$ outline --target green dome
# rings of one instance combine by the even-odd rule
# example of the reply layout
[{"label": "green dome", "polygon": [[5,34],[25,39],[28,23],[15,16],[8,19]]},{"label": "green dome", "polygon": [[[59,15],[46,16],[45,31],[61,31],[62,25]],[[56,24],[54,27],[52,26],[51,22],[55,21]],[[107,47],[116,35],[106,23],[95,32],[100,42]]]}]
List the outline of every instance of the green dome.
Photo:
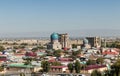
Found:
[{"label": "green dome", "polygon": [[59,39],[59,35],[56,33],[52,33],[51,36],[51,40],[58,40]]}]

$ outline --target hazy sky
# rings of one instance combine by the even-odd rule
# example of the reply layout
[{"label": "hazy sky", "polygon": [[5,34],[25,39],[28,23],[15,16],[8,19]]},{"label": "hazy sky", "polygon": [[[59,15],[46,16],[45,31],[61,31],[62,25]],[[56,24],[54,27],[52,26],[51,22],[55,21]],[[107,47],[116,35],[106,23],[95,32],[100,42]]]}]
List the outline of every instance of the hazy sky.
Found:
[{"label": "hazy sky", "polygon": [[[48,36],[53,32],[58,32],[62,33],[67,32],[71,35],[74,36],[94,35],[103,35],[101,34],[111,35],[112,32],[110,31],[114,31],[113,36],[114,35],[119,35],[119,33],[117,33],[120,29],[120,0],[0,0],[0,36],[43,36]],[[114,32],[116,31],[117,29],[117,32]]]}]

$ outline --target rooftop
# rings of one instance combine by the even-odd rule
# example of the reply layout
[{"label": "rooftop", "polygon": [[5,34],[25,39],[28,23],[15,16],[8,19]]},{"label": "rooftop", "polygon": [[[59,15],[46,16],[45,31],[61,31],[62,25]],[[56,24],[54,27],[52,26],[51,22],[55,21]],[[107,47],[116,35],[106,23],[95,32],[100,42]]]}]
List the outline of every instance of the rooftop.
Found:
[{"label": "rooftop", "polygon": [[23,63],[11,63],[13,64],[9,64],[8,67],[12,67],[21,68],[33,68],[33,66],[31,65],[26,65]]}]

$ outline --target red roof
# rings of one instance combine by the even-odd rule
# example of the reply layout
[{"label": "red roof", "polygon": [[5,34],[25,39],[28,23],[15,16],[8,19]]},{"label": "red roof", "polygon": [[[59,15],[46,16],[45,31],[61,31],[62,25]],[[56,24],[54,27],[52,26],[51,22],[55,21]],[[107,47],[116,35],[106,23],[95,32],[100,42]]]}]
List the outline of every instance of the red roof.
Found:
[{"label": "red roof", "polygon": [[51,68],[56,68],[56,69],[68,67],[66,66],[51,66]]},{"label": "red roof", "polygon": [[0,61],[7,61],[7,58],[0,58]]},{"label": "red roof", "polygon": [[120,53],[116,52],[114,52],[106,51],[102,53],[102,54],[106,55],[104,54],[114,55],[118,55]]},{"label": "red roof", "polygon": [[65,47],[64,49],[65,51],[69,49]]},{"label": "red roof", "polygon": [[56,60],[55,59],[51,59],[51,60],[48,61],[50,62],[55,62]]},{"label": "red roof", "polygon": [[90,65],[86,67],[85,70],[97,69],[102,68],[107,66],[105,65]]},{"label": "red roof", "polygon": [[110,55],[119,55],[119,52],[120,50],[115,48],[113,48],[105,50],[102,54],[105,55],[109,54]]},{"label": "red roof", "polygon": [[59,61],[73,61],[73,59],[71,58],[60,58]]},{"label": "red roof", "polygon": [[33,57],[37,56],[37,54],[33,52],[26,52],[25,56],[29,56]]},{"label": "red roof", "polygon": [[26,54],[18,53],[13,55],[17,56],[24,56]]}]

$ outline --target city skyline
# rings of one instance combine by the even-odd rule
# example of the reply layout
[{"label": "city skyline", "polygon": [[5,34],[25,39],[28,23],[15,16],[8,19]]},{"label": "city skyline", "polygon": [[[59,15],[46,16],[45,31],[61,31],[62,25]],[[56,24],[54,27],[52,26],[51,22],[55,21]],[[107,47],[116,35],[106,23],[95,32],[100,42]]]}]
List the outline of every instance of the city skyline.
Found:
[{"label": "city skyline", "polygon": [[97,36],[95,35],[102,36],[119,36],[120,31],[120,21],[119,23],[120,17],[120,9],[119,11],[120,5],[119,6],[120,1],[118,0],[99,0],[101,1],[95,0],[51,0],[1,0],[0,3],[0,11],[1,9],[0,16],[0,27],[1,25],[0,32],[0,36],[3,37],[40,37],[38,36],[47,37],[52,33],[54,32],[63,33],[69,33],[71,37],[72,36],[78,36],[76,37],[85,36]]}]

